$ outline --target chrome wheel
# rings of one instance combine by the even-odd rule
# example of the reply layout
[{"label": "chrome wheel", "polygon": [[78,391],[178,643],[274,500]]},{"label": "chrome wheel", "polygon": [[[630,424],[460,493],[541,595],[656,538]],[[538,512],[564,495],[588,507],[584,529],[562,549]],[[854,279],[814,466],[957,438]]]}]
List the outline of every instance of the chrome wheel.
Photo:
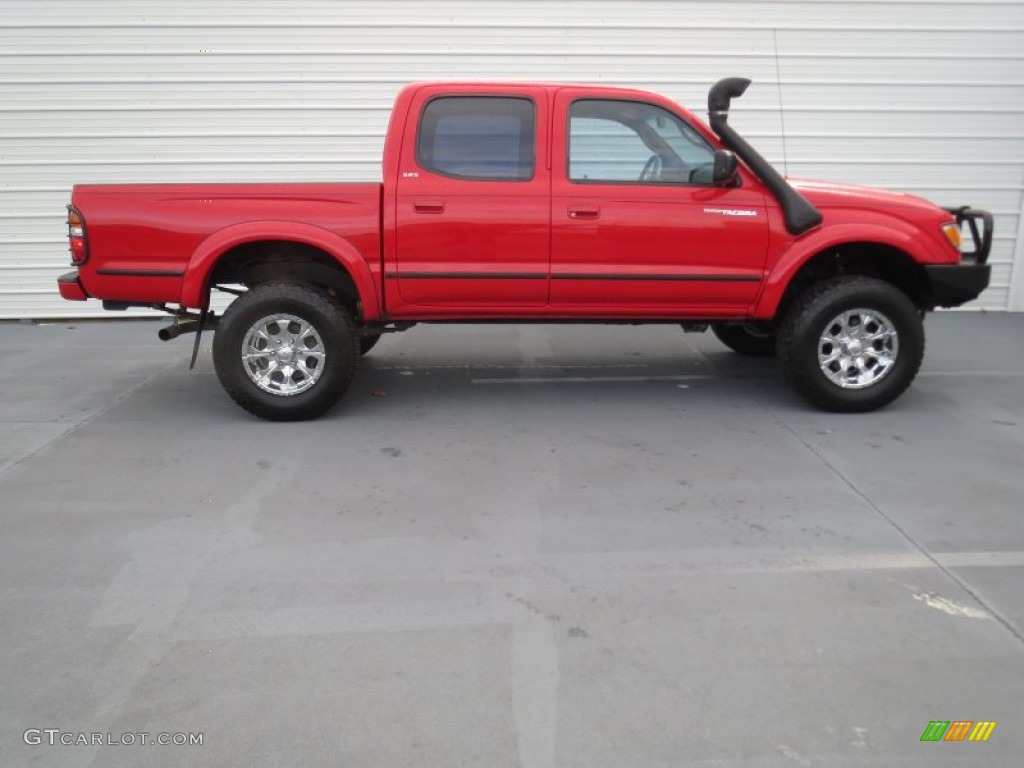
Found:
[{"label": "chrome wheel", "polygon": [[899,338],[894,324],[886,315],[876,310],[858,308],[842,312],[827,323],[818,341],[818,360],[821,371],[832,383],[844,389],[861,389],[872,386],[884,378],[893,368],[899,352]]},{"label": "chrome wheel", "polygon": [[291,314],[273,314],[261,318],[250,327],[243,340],[241,357],[244,369],[250,380],[265,392],[281,396],[294,396],[312,388],[323,373],[326,354],[323,341],[316,329],[311,323]]}]

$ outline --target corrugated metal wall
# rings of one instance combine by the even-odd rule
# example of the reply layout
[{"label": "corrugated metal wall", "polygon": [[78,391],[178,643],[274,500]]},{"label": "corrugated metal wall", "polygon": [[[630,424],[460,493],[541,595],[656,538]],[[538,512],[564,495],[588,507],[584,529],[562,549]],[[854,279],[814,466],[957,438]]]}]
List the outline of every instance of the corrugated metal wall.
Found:
[{"label": "corrugated metal wall", "polygon": [[60,301],[53,279],[67,267],[62,209],[74,182],[379,179],[381,147],[391,100],[401,85],[411,80],[458,78],[536,79],[615,83],[654,89],[703,110],[708,85],[725,74],[750,76],[756,83],[737,106],[732,122],[792,175],[851,181],[912,191],[947,205],[969,203],[997,213],[994,285],[979,302],[986,307],[1024,309],[1024,256],[1021,248],[1024,189],[1024,1],[980,2],[910,1],[687,2],[682,0],[410,0],[377,2],[180,0],[174,3],[116,0],[0,0],[0,317],[80,316],[84,306]]}]

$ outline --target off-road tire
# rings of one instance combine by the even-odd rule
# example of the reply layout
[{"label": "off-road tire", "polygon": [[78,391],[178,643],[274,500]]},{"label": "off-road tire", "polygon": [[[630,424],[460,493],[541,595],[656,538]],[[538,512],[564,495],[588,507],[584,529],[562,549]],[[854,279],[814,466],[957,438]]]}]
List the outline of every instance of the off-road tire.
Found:
[{"label": "off-road tire", "polygon": [[775,354],[776,336],[774,330],[767,327],[756,326],[748,323],[716,323],[711,326],[712,331],[721,342],[734,351],[745,356],[758,357],[769,357]]},{"label": "off-road tire", "polygon": [[[909,297],[893,285],[878,279],[862,276],[840,276],[815,284],[795,300],[780,323],[776,347],[783,375],[797,393],[823,410],[835,412],[865,412],[875,410],[889,404],[903,393],[915,378],[923,358],[925,339],[921,314]],[[819,345],[832,320],[844,312],[857,309],[879,312],[892,324],[898,338],[898,351],[888,371],[875,382],[858,389],[846,389],[829,379],[819,361]]]},{"label": "off-road tire", "polygon": [[[340,304],[326,293],[304,284],[284,282],[270,282],[255,286],[233,302],[220,320],[214,338],[213,359],[217,376],[228,395],[243,408],[261,418],[276,421],[298,421],[317,417],[332,407],[346,391],[353,377],[359,354],[359,336],[352,318]],[[256,322],[278,313],[285,313],[305,321],[313,327],[323,345],[324,355],[320,375],[309,388],[296,394],[286,395],[264,391],[250,378],[242,359],[247,336]]]}]

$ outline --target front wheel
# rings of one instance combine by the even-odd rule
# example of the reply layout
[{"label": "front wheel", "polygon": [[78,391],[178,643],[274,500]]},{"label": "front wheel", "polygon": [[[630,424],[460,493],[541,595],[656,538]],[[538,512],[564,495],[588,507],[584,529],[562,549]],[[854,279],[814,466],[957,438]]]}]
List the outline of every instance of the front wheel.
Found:
[{"label": "front wheel", "polygon": [[292,421],[313,418],[328,410],[342,395],[350,384],[358,357],[359,338],[353,320],[346,310],[330,296],[306,285],[291,283],[266,283],[251,289],[230,305],[219,323],[214,337],[213,356],[216,373],[225,390],[241,407],[262,418],[279,421]]},{"label": "front wheel", "polygon": [[921,317],[913,302],[899,289],[881,280],[859,276],[847,276],[827,280],[811,288],[793,304],[781,324],[777,344],[777,351],[784,375],[794,389],[807,400],[825,410],[836,412],[866,412],[885,406],[904,392],[916,375],[922,361],[924,349],[924,332]]}]

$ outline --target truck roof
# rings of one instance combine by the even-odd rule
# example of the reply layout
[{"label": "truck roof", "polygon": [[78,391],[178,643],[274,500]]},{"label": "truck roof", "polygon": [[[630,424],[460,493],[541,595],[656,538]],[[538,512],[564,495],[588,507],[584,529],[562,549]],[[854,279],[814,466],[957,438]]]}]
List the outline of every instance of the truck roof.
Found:
[{"label": "truck roof", "polygon": [[406,91],[414,91],[426,87],[442,86],[455,88],[464,87],[492,87],[496,89],[511,88],[530,88],[544,90],[550,93],[567,88],[580,88],[599,93],[619,94],[628,93],[646,96],[659,96],[654,92],[642,89],[610,85],[587,83],[559,82],[548,82],[501,80],[457,80],[447,81],[419,81],[408,84],[401,90]]}]

